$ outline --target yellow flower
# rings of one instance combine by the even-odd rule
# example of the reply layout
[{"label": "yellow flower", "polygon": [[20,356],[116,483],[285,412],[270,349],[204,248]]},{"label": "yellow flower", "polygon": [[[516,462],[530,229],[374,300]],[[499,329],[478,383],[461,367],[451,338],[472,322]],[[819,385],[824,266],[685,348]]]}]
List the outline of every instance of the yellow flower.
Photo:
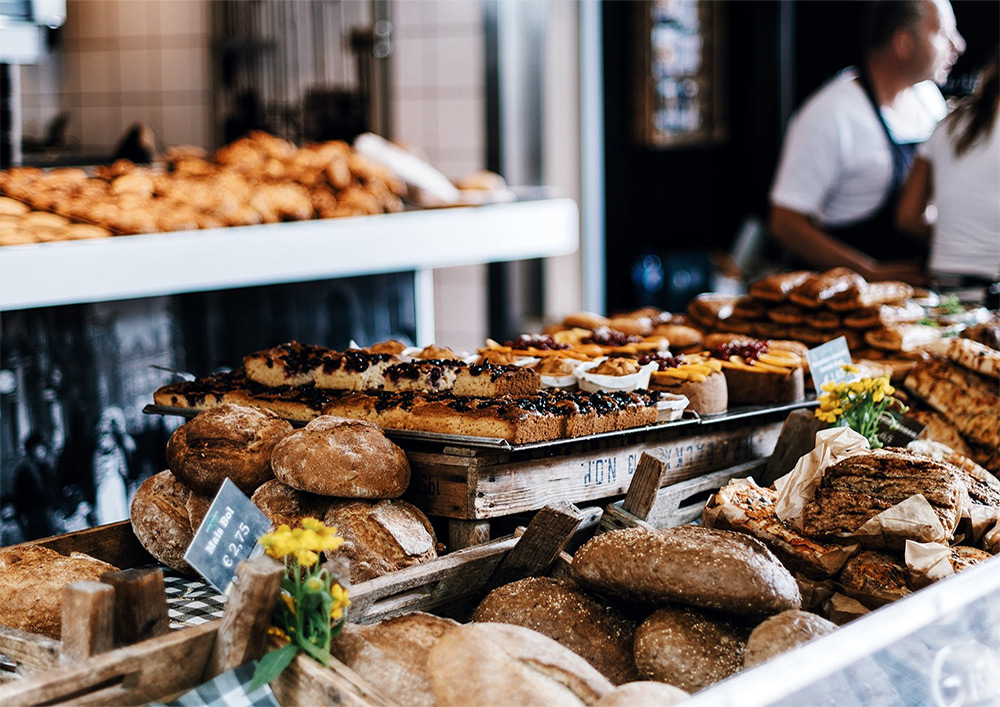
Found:
[{"label": "yellow flower", "polygon": [[302,528],[318,532],[322,532],[328,528],[320,521],[312,517],[308,517],[301,520],[300,524]]},{"label": "yellow flower", "polygon": [[859,369],[855,365],[851,364],[842,364],[841,369],[846,372],[851,374],[855,374],[859,373]]},{"label": "yellow flower", "polygon": [[295,553],[299,563],[302,567],[311,567],[318,561],[319,557],[318,553],[307,549],[300,549]]},{"label": "yellow flower", "polygon": [[343,618],[345,609],[350,606],[349,592],[338,583],[331,586],[331,595],[334,601],[331,611],[331,617],[338,620]]},{"label": "yellow flower", "polygon": [[829,381],[822,384],[821,389],[825,392],[830,393],[834,393],[837,389],[839,384],[833,381]]},{"label": "yellow flower", "polygon": [[854,381],[849,384],[850,391],[856,394],[862,394],[867,391],[868,386],[867,381],[871,379],[861,379],[863,380]]},{"label": "yellow flower", "polygon": [[290,639],[288,635],[280,628],[275,626],[270,626],[267,631],[268,635],[276,637],[283,643],[289,643]]},{"label": "yellow flower", "polygon": [[305,585],[305,590],[310,593],[317,593],[323,591],[325,588],[325,582],[318,576],[313,576],[306,580]]},{"label": "yellow flower", "polygon": [[280,596],[282,601],[284,602],[290,612],[295,613],[295,599],[291,595],[286,592],[282,592]]}]

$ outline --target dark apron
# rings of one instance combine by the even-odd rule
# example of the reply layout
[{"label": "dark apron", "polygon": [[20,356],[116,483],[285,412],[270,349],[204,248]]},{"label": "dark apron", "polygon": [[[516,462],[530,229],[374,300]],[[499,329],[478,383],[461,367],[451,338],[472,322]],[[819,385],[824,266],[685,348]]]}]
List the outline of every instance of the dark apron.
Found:
[{"label": "dark apron", "polygon": [[856,249],[878,260],[907,260],[917,257],[924,263],[928,254],[928,244],[898,232],[894,224],[898,199],[919,143],[896,143],[880,111],[878,103],[865,72],[861,71],[858,79],[879,121],[888,142],[892,158],[892,176],[890,190],[881,207],[866,219],[848,226],[825,228],[829,234]]}]

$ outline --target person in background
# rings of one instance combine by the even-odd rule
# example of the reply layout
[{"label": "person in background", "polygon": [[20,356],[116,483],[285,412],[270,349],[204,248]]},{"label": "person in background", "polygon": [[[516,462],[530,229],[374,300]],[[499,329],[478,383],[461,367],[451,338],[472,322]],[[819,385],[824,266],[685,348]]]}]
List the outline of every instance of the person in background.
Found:
[{"label": "person in background", "polygon": [[900,229],[918,236],[931,239],[929,270],[936,285],[944,289],[971,287],[986,287],[1000,279],[1000,98],[1000,47],[981,71],[974,93],[962,101],[938,127],[928,141],[920,146],[914,166],[901,196],[896,222]]},{"label": "person in background", "polygon": [[53,469],[49,459],[49,446],[40,434],[33,432],[25,440],[25,457],[15,469],[15,495],[14,500],[26,541],[56,535],[55,510],[58,500],[55,496],[55,481]]},{"label": "person in background", "polygon": [[0,508],[0,546],[6,546],[24,542],[25,538],[17,518],[17,509],[13,502],[4,502]]},{"label": "person in background", "polygon": [[840,266],[850,267],[868,279],[898,279],[919,283],[923,280],[920,242],[894,231],[897,193],[905,178],[917,145],[927,139],[948,110],[935,81],[942,84],[965,46],[948,0],[876,0],[870,7],[864,23],[865,56],[860,65],[841,72],[807,100],[789,124],[771,194],[770,229],[781,244],[809,266],[822,269]]}]

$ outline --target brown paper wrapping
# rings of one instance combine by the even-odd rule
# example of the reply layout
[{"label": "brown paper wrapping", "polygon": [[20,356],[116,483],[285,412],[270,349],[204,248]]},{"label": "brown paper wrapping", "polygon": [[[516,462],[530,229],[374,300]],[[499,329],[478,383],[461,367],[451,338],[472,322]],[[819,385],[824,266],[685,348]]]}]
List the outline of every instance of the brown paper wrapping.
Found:
[{"label": "brown paper wrapping", "polygon": [[972,536],[969,540],[969,544],[978,546],[997,555],[997,550],[991,550],[987,545],[987,539],[992,531],[994,535],[994,542],[1000,541],[1000,507],[986,506],[975,504],[970,504],[971,531]]},{"label": "brown paper wrapping", "polygon": [[922,494],[915,494],[869,519],[853,533],[841,534],[842,538],[855,540],[865,547],[877,549],[903,549],[905,542],[911,540],[927,543],[947,543],[949,537],[931,505]]},{"label": "brown paper wrapping", "polygon": [[802,596],[802,609],[820,613],[825,603],[838,591],[835,584],[831,579],[815,580],[798,573],[794,575]]},{"label": "brown paper wrapping", "polygon": [[800,458],[791,472],[775,481],[775,487],[778,492],[778,498],[775,504],[775,510],[778,516],[801,531],[803,510],[807,503],[812,500],[822,480],[823,473],[828,466],[841,460],[870,449],[868,439],[847,427],[838,427],[822,430],[816,433],[816,445],[810,453]]},{"label": "brown paper wrapping", "polygon": [[984,549],[994,555],[1000,554],[1000,522],[994,528],[986,533],[983,540],[983,549]]},{"label": "brown paper wrapping", "polygon": [[948,545],[940,543],[923,543],[907,540],[904,551],[905,563],[909,571],[909,582],[912,588],[917,589],[921,588],[955,573],[951,560],[951,550]]},{"label": "brown paper wrapping", "polygon": [[827,618],[832,622],[838,625],[843,625],[870,612],[870,610],[856,600],[839,593],[835,593],[831,597],[824,605]]}]

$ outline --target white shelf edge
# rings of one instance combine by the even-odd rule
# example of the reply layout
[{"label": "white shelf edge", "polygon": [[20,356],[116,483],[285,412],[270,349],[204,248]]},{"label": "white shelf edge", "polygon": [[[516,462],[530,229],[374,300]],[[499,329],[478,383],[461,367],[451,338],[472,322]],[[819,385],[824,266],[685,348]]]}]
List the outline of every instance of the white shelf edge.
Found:
[{"label": "white shelf edge", "polygon": [[575,201],[564,198],[371,216],[122,237],[92,241],[66,242],[0,247],[0,311],[296,282],[563,255],[577,250],[579,237],[579,216]]}]

